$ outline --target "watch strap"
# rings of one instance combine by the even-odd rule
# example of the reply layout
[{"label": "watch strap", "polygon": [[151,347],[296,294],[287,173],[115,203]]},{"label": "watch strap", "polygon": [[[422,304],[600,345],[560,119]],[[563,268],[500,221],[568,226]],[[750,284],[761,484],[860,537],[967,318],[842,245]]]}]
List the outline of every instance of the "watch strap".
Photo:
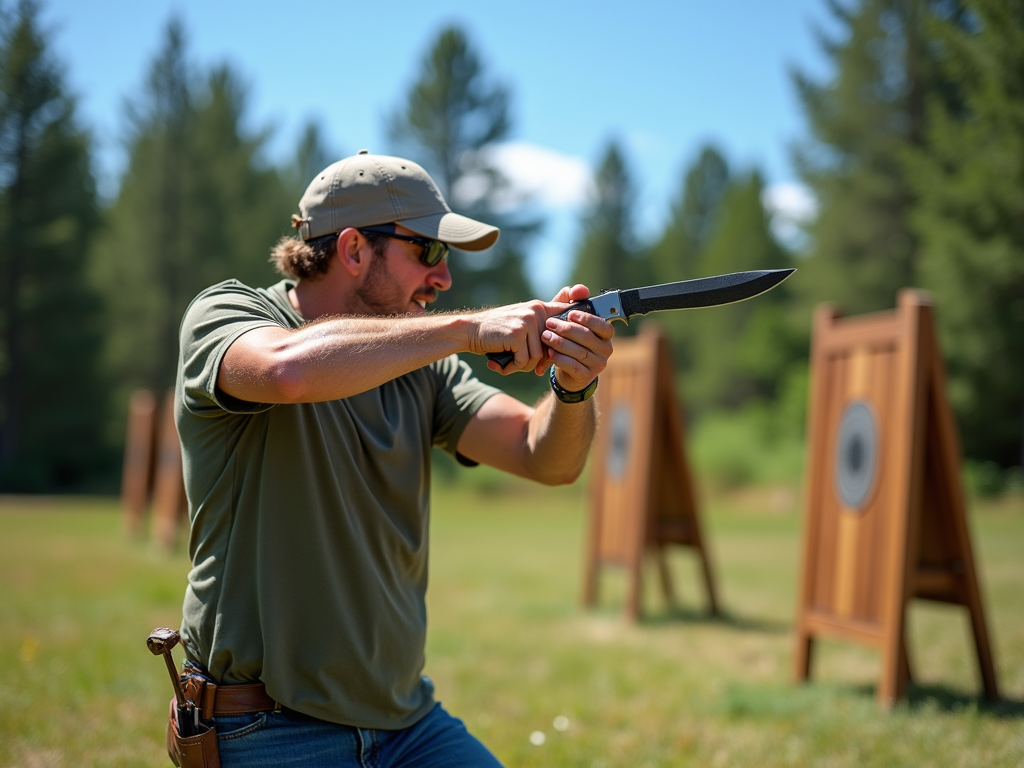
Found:
[{"label": "watch strap", "polygon": [[555,366],[551,366],[549,379],[551,388],[554,394],[561,402],[569,404],[580,403],[590,398],[596,390],[598,385],[598,378],[596,377],[585,389],[573,392],[566,390],[558,384],[556,377],[556,370]]}]

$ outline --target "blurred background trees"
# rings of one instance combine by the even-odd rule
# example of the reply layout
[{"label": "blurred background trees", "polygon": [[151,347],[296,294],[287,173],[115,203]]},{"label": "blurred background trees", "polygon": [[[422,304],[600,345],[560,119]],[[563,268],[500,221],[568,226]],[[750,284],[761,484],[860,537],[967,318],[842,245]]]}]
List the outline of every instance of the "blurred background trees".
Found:
[{"label": "blurred background trees", "polygon": [[[647,254],[642,250],[636,234],[635,216],[636,190],[623,150],[619,143],[611,140],[604,151],[595,174],[592,198],[581,217],[581,232],[569,284],[584,283],[596,294],[603,290],[635,287],[652,283]],[[617,324],[617,334],[628,335],[630,331]]]},{"label": "blurred background trees", "polygon": [[106,213],[106,226],[91,256],[92,282],[103,297],[105,332],[104,366],[114,381],[114,401],[124,403],[130,390],[143,387],[162,392],[173,386],[177,360],[166,351],[177,349],[179,320],[191,299],[204,287],[232,277],[257,286],[272,283],[275,275],[268,262],[269,250],[278,237],[290,231],[289,216],[295,203],[278,170],[264,163],[262,156],[266,133],[249,134],[243,129],[247,92],[239,76],[225,65],[201,72],[189,61],[185,33],[180,22],[172,18],[166,30],[163,45],[151,65],[140,94],[126,105],[128,164],[117,196]]},{"label": "blurred background trees", "polygon": [[[932,290],[966,454],[976,465],[986,461],[997,479],[1024,459],[1024,3],[1020,0],[853,0],[828,3],[833,23],[818,37],[831,65],[826,77],[791,74],[806,120],[806,138],[793,147],[794,163],[817,206],[799,242],[776,238],[761,169],[737,166],[716,146],[695,147],[659,230],[641,233],[636,210],[643,193],[623,143],[611,137],[595,162],[593,194],[581,214],[576,249],[565,278],[598,289],[671,281],[730,271],[798,266],[795,278],[753,303],[656,317],[670,339],[692,433],[733,462],[733,481],[765,480],[751,466],[798,476],[806,395],[810,312],[821,301],[835,302],[847,315],[889,309],[904,285]],[[143,83],[125,108],[123,137],[128,160],[111,201],[97,199],[88,130],[80,123],[34,1],[0,4],[0,492],[116,488],[127,393],[140,385],[162,391],[173,383],[178,321],[195,292],[225,278],[266,286],[276,280],[266,260],[277,237],[290,234],[289,217],[314,173],[357,147],[337,148],[342,141],[311,120],[297,141],[294,156],[275,163],[266,158],[270,130],[251,128],[244,77],[228,65],[199,66],[190,59],[187,30],[172,18]],[[545,222],[502,171],[500,149],[514,137],[513,88],[490,72],[483,56],[463,29],[452,25],[433,37],[386,120],[391,145],[370,150],[410,156],[429,169],[455,209],[502,226],[498,247],[485,254],[452,254],[453,290],[442,296],[437,308],[458,308],[517,301],[535,296],[525,258]],[[531,376],[500,380],[521,395],[544,390]]]},{"label": "blurred background trees", "polygon": [[36,4],[23,1],[11,10],[0,6],[0,492],[34,492],[86,488],[103,467],[101,431],[107,412],[98,363],[102,337],[100,297],[90,289],[85,278],[87,253],[100,221],[88,133],[78,122],[74,99],[67,93],[61,65],[47,45],[47,30],[40,28]]},{"label": "blurred background trees", "polygon": [[943,52],[940,71],[954,99],[932,98],[927,105],[929,120],[922,144],[910,155],[908,179],[917,201],[909,222],[921,246],[919,281],[932,290],[939,311],[941,340],[949,371],[949,395],[964,427],[964,448],[969,456],[989,458],[1001,466],[1024,465],[1024,3],[976,0],[965,24],[938,18],[931,28],[936,47]]},{"label": "blurred background trees", "polygon": [[968,457],[1003,467],[1024,464],[1024,282],[1024,243],[1022,237],[1024,66],[1024,5],[1018,0],[866,0],[848,5],[829,4],[842,33],[821,40],[834,63],[834,76],[823,84],[796,73],[794,77],[805,108],[812,140],[795,151],[798,167],[818,200],[819,214],[809,228],[810,243],[804,267],[792,282],[808,307],[828,299],[849,315],[892,307],[898,288],[910,285],[929,289],[934,294],[943,350],[950,370],[950,394]]}]

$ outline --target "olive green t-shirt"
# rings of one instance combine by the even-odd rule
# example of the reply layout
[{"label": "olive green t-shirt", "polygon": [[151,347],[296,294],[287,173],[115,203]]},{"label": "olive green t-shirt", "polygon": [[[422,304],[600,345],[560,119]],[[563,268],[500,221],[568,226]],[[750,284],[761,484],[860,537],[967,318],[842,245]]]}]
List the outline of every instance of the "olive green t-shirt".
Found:
[{"label": "olive green t-shirt", "polygon": [[252,289],[232,279],[207,289],[193,301],[182,320],[176,406],[191,524],[190,553],[193,562],[184,599],[182,633],[189,657],[205,665],[213,677],[225,685],[264,681],[270,696],[287,707],[322,719],[365,728],[394,729],[411,725],[433,706],[432,684],[424,677],[431,447],[436,446],[455,456],[458,438],[474,413],[496,390],[477,381],[455,354],[356,396],[328,402],[274,406],[237,400],[216,389],[218,368],[228,347],[243,333],[261,326],[299,327],[305,322],[287,300],[288,280],[267,289]]}]

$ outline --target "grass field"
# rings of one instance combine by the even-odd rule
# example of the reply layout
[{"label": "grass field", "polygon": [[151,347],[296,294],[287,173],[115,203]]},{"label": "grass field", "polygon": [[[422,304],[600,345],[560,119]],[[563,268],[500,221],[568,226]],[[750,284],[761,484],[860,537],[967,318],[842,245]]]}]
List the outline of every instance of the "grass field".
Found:
[{"label": "grass field", "polygon": [[[586,498],[579,487],[548,492],[517,485],[482,492],[443,487],[435,493],[428,667],[440,697],[509,766],[1024,766],[1024,498],[972,505],[971,523],[1003,700],[991,705],[977,698],[979,684],[964,610],[916,602],[910,612],[910,649],[916,680],[908,699],[891,711],[879,710],[873,696],[879,661],[875,652],[841,643],[820,645],[812,685],[797,687],[790,682],[800,520],[792,493],[751,491],[706,501],[703,513],[726,617],[708,619],[693,557],[682,551],[672,557],[681,605],[667,608],[652,588],[646,598],[650,616],[638,626],[622,620],[623,577],[612,572],[604,577],[602,606],[591,612],[580,608]],[[166,766],[162,721],[171,692],[164,665],[144,648],[145,637],[155,625],[178,625],[187,558],[125,537],[114,500],[0,499],[0,766]]]}]

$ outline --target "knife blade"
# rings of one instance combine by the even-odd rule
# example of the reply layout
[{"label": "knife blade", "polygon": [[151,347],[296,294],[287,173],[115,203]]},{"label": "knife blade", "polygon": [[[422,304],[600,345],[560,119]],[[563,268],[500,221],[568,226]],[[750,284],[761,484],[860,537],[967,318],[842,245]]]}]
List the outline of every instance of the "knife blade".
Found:
[{"label": "knife blade", "polygon": [[[604,291],[598,295],[575,303],[554,317],[565,319],[570,311],[584,311],[612,322],[619,321],[628,324],[628,318],[657,311],[701,308],[731,304],[757,296],[775,287],[795,272],[794,267],[785,269],[746,271],[631,289]],[[487,353],[487,357],[504,367],[514,360],[514,352]]]}]

